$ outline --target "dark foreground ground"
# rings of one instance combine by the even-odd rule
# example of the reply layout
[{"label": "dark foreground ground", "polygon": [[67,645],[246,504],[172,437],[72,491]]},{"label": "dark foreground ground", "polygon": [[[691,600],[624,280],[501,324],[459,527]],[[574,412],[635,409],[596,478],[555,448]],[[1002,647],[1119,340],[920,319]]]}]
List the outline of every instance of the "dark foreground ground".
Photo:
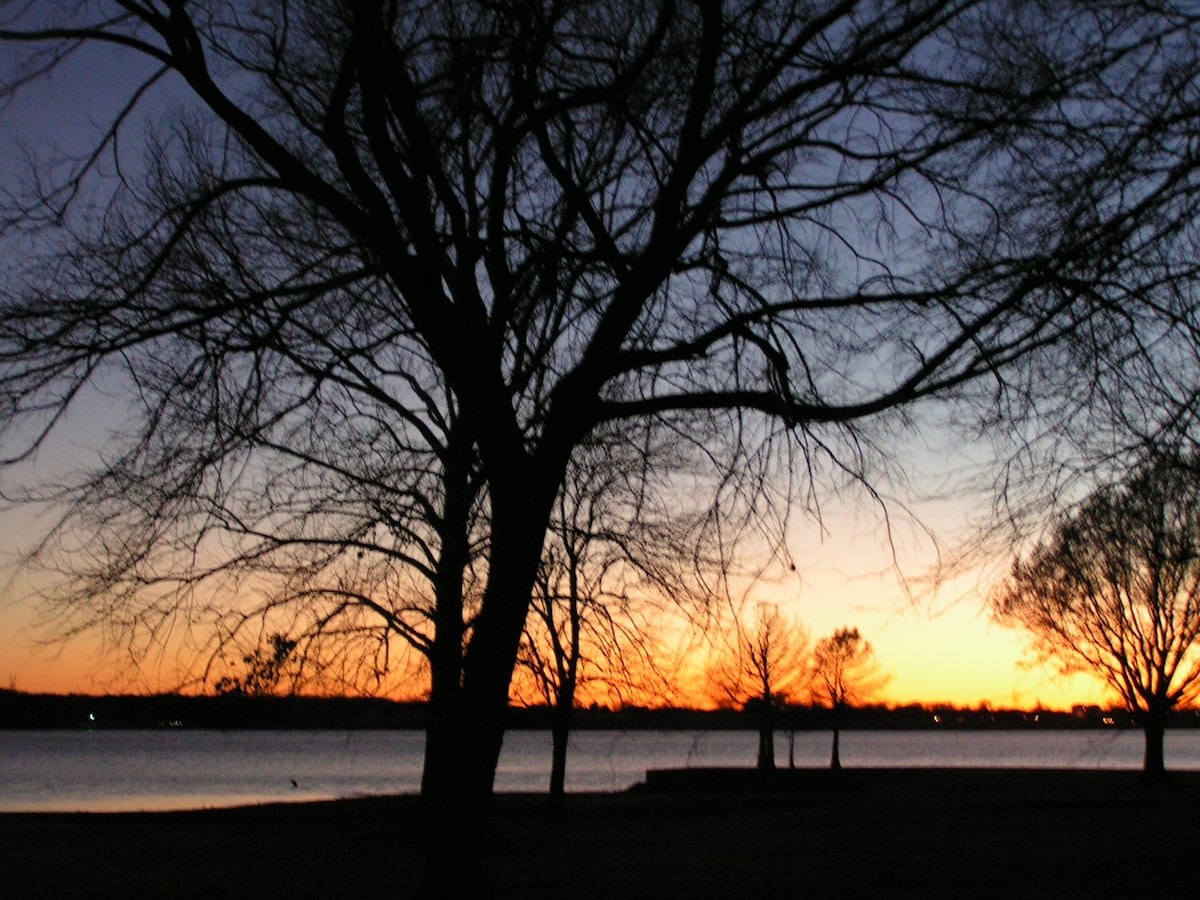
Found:
[{"label": "dark foreground ground", "polygon": [[[545,825],[540,796],[497,797],[486,860],[486,896],[510,898],[892,897],[1013,898],[1200,898],[1200,772],[1176,773],[1163,785],[1145,785],[1137,773],[1021,770],[802,770],[767,785],[744,773],[703,773],[664,778],[625,794],[571,796],[566,825]],[[0,815],[0,895],[4,897],[405,897],[414,893],[422,846],[413,797],[400,797],[180,813]]]}]

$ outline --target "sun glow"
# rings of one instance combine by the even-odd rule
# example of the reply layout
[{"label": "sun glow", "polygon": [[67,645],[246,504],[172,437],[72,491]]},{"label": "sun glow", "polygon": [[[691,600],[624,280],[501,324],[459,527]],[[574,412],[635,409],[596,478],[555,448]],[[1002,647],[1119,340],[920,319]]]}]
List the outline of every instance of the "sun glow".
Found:
[{"label": "sun glow", "polygon": [[[819,593],[810,587],[798,602],[765,589],[755,593],[756,601],[775,602],[805,623],[814,641],[843,625],[856,625],[871,642],[883,670],[891,676],[878,698],[885,705],[940,704],[969,707],[1068,709],[1077,704],[1103,704],[1109,698],[1100,682],[1084,676],[1065,677],[1044,667],[1031,667],[1024,662],[1022,635],[989,622],[979,598],[963,597],[943,608],[911,603],[900,596],[886,598],[887,582],[853,581]],[[104,655],[98,638],[85,634],[62,644],[42,644],[30,609],[9,603],[0,608],[0,674],[6,686],[29,692],[97,694],[127,689],[147,693],[174,688],[177,673],[157,672],[148,666],[132,673],[127,662]],[[700,708],[716,706],[705,670],[705,651],[697,646],[670,659],[659,660],[661,670],[669,674],[670,690],[645,687],[656,679],[631,677],[618,689],[599,680],[583,680],[576,695],[578,706],[684,706]],[[404,692],[409,700],[423,693],[424,688]]]},{"label": "sun glow", "polygon": [[[1083,676],[1064,677],[1049,669],[1025,665],[1022,634],[991,623],[984,609],[985,582],[976,572],[942,586],[936,594],[913,598],[879,560],[878,539],[866,533],[835,548],[814,544],[812,558],[798,561],[797,572],[757,581],[745,588],[744,603],[772,603],[805,625],[813,642],[842,626],[856,626],[872,644],[881,667],[891,677],[877,699],[892,706],[911,704],[1030,709],[1068,709],[1077,704],[1106,704],[1111,699],[1099,681]],[[27,692],[100,694],[112,692],[151,693],[178,688],[181,675],[166,656],[134,668],[127,657],[105,653],[99,635],[84,633],[63,644],[47,643],[30,604],[12,600],[26,593],[11,586],[10,596],[0,603],[0,683]],[[636,671],[610,683],[601,678],[583,678],[577,693],[577,705],[707,708],[716,705],[706,667],[708,652],[694,634],[689,637],[677,623],[678,637],[662,641],[655,662],[658,676],[639,677]],[[390,693],[394,699],[407,700],[423,697],[428,685],[409,678]],[[855,575],[855,562],[862,568],[873,566],[877,575]],[[6,537],[16,538],[10,517]],[[526,690],[524,702],[536,702]]]}]

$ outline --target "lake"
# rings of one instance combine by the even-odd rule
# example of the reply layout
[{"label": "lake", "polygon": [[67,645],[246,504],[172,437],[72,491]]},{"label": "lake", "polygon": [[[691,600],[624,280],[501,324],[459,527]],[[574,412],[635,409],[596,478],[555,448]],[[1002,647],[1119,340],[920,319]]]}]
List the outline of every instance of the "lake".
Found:
[{"label": "lake", "polygon": [[[165,729],[154,731],[0,731],[0,811],[105,811],[185,809],[418,791],[424,739],[420,731],[214,731]],[[1020,731],[849,731],[842,734],[841,755],[845,767],[1004,767],[1134,769],[1141,767],[1142,737],[1138,730]],[[698,766],[753,766],[757,735],[752,731],[592,731],[573,734],[567,776],[568,791],[621,791],[642,780],[647,769]],[[547,732],[519,731],[507,734],[496,781],[497,791],[540,792],[547,788],[551,739]],[[1200,729],[1168,730],[1165,749],[1169,769],[1200,769]],[[794,741],[797,766],[827,766],[831,736],[828,732],[798,732]],[[787,735],[777,737],[778,765],[788,765]]]}]

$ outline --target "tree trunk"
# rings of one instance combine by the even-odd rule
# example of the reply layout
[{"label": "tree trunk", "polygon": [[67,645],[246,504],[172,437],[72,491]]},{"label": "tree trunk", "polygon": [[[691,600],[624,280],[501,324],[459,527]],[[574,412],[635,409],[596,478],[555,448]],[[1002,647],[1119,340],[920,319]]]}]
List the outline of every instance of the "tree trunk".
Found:
[{"label": "tree trunk", "polygon": [[428,654],[431,672],[430,697],[427,705],[426,738],[421,790],[421,807],[426,812],[437,802],[436,793],[454,779],[454,747],[460,715],[464,627],[463,604],[463,574],[470,562],[469,531],[470,510],[475,494],[471,484],[469,433],[457,424],[451,432],[447,466],[443,481],[446,493],[439,536],[441,543],[435,582],[434,638]]},{"label": "tree trunk", "polygon": [[573,705],[573,695],[568,705],[561,700],[552,713],[552,753],[547,812],[548,821],[555,824],[565,822],[565,778]]},{"label": "tree trunk", "polygon": [[[582,617],[579,578],[580,557],[572,548],[569,552],[569,606],[568,639],[565,646],[558,651],[560,678],[555,695],[555,705],[552,711],[552,761],[548,797],[547,818],[550,823],[558,824],[565,821],[565,779],[569,740],[573,716],[581,649],[580,645]],[[563,542],[570,548],[570,542]]]},{"label": "tree trunk", "polygon": [[493,483],[492,501],[493,537],[488,582],[462,665],[462,683],[452,729],[453,741],[440,741],[437,752],[449,758],[426,759],[431,768],[422,784],[430,799],[425,804],[429,840],[422,882],[422,895],[428,898],[471,898],[479,895],[484,834],[505,727],[509,687],[532,594],[554,490],[538,491],[536,484],[520,484],[520,489],[498,490]]},{"label": "tree trunk", "polygon": [[1145,746],[1143,773],[1146,778],[1159,779],[1165,777],[1166,772],[1164,748],[1165,730],[1167,715],[1165,711],[1159,710],[1152,710],[1145,713],[1143,722]]},{"label": "tree trunk", "polygon": [[[428,843],[421,888],[422,897],[443,900],[478,897],[480,889],[484,828],[490,805],[495,769],[503,734],[503,710],[498,714],[479,701],[479,691],[465,691],[454,731],[456,740],[446,752],[453,762],[438,761],[423,781],[423,791],[429,791],[424,803]],[[472,722],[473,713],[480,717]]]},{"label": "tree trunk", "polygon": [[835,704],[833,711],[832,724],[833,730],[830,768],[834,770],[841,770],[840,751],[840,705]]},{"label": "tree trunk", "polygon": [[770,702],[765,700],[760,715],[758,748],[757,759],[757,768],[766,771],[774,771],[776,767],[774,744],[774,721],[773,710]]},{"label": "tree trunk", "polygon": [[509,639],[502,622],[484,622],[482,616],[476,627],[465,663],[461,698],[451,732],[452,740],[439,742],[438,751],[448,757],[431,759],[431,767],[423,780],[423,790],[429,793],[424,803],[428,838],[426,862],[422,883],[422,896],[429,898],[471,898],[479,895],[484,832],[493,790],[495,772],[503,740],[507,708],[507,695],[517,648],[517,638]]},{"label": "tree trunk", "polygon": [[439,668],[438,661],[431,659],[431,691],[426,708],[425,743],[420,799],[421,810],[428,814],[440,801],[440,795],[447,785],[453,783],[458,724],[461,720],[459,675],[456,671],[449,674]]},{"label": "tree trunk", "polygon": [[436,587],[435,630],[434,642],[429,654],[431,681],[429,701],[426,708],[426,736],[421,788],[421,809],[426,812],[439,802],[439,793],[454,780],[457,763],[455,755],[461,711],[463,617],[462,606],[462,577],[465,561],[454,571],[444,553]]}]

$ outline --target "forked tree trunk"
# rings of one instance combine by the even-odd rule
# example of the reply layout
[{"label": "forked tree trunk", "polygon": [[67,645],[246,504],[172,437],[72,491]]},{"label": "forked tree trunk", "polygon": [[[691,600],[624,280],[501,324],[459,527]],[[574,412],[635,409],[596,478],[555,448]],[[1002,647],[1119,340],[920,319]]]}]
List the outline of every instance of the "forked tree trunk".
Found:
[{"label": "forked tree trunk", "polygon": [[480,888],[484,829],[489,810],[495,770],[503,737],[503,717],[490,708],[491,704],[481,703],[482,687],[477,681],[473,689],[465,689],[455,729],[453,746],[448,752],[452,761],[439,760],[422,785],[428,796],[423,798],[428,841],[420,895],[438,900],[478,897]]},{"label": "forked tree trunk", "polygon": [[452,723],[441,723],[447,732],[439,737],[437,752],[448,758],[426,759],[431,768],[421,788],[430,794],[423,803],[428,837],[427,855],[420,888],[423,897],[464,899],[479,896],[484,834],[507,717],[508,693],[529,606],[554,492],[522,489],[498,492],[493,484],[492,504],[493,534],[488,584],[463,662],[462,683]]},{"label": "forked tree trunk", "polygon": [[455,718],[438,744],[438,752],[447,756],[430,760],[431,768],[423,781],[425,819],[428,841],[426,863],[422,878],[422,896],[429,898],[471,898],[479,895],[484,834],[505,727],[508,691],[521,628],[518,624],[513,635],[512,619],[523,621],[523,613],[507,608],[504,614],[478,620],[464,666],[463,684]]},{"label": "forked tree trunk", "polygon": [[460,427],[452,431],[448,466],[444,479],[446,494],[440,536],[442,543],[435,580],[434,640],[429,655],[431,675],[430,694],[426,710],[426,738],[421,790],[421,808],[427,812],[437,795],[454,777],[454,745],[458,738],[456,731],[460,715],[464,626],[463,615],[463,574],[470,562],[468,531],[471,506],[475,496],[470,481],[468,435]]}]

